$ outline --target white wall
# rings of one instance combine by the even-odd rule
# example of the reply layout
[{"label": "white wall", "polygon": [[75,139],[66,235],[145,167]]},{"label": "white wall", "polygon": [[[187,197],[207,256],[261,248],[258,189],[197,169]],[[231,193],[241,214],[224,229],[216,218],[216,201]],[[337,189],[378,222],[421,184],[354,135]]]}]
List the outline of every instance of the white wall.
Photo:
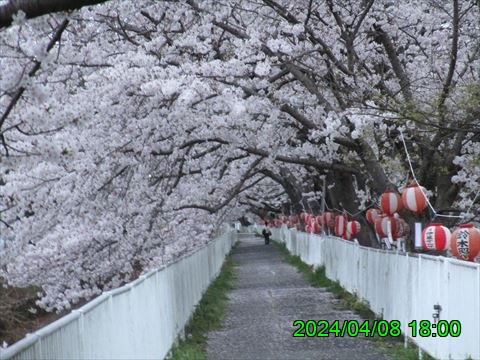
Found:
[{"label": "white wall", "polygon": [[122,287],[105,293],[68,315],[30,335],[4,350],[0,349],[0,359],[158,359],[165,358],[177,338],[182,332],[196,305],[209,284],[216,278],[227,254],[236,240],[236,232],[230,230],[200,250],[165,267],[141,276],[137,280]]},{"label": "white wall", "polygon": [[[403,332],[423,349],[435,357],[441,359],[466,359],[469,355],[473,359],[480,359],[480,264],[472,263],[449,258],[424,255],[402,254],[359,246],[352,242],[333,237],[311,235],[293,230],[284,229],[273,229],[273,239],[284,242],[292,254],[299,255],[304,262],[317,266],[325,266],[327,277],[340,283],[345,289],[356,294],[370,305],[371,309],[386,320],[400,320]],[[428,320],[433,323],[433,308],[434,304],[441,304],[440,320],[460,320],[462,331],[460,337],[410,337],[411,332],[407,325],[412,320]]]}]

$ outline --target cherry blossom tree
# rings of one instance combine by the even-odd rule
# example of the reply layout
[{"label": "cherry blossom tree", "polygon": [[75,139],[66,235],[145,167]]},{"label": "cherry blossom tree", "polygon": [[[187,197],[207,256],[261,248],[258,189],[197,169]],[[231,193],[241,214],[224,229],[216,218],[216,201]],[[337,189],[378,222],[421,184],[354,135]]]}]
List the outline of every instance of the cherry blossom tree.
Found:
[{"label": "cherry blossom tree", "polygon": [[[431,194],[431,203],[438,213],[461,215],[479,220],[479,78],[480,74],[479,9],[475,2],[464,0],[427,1],[421,4],[409,0],[322,1],[238,0],[173,2],[145,0],[136,2],[112,1],[66,13],[51,13],[29,20],[17,15],[11,25],[0,30],[0,68],[10,70],[0,77],[0,221],[0,228],[5,244],[0,257],[0,275],[14,285],[37,284],[44,290],[38,303],[47,310],[68,308],[71,303],[127,281],[133,274],[158,266],[206,244],[223,223],[250,212],[260,216],[268,213],[318,211],[325,180],[327,206],[359,214],[387,188],[400,189],[413,179],[408,159],[418,180]],[[365,244],[375,243],[366,232],[360,240]]]}]

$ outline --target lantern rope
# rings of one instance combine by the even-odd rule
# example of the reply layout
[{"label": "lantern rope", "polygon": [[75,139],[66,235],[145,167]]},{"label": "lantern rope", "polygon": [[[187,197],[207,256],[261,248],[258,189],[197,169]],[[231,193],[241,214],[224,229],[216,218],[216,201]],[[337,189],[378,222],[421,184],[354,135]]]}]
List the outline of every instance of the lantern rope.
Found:
[{"label": "lantern rope", "polygon": [[365,207],[365,209],[358,211],[359,212],[353,214],[348,211],[345,209],[330,208],[325,202],[325,208],[329,211],[336,211],[341,213],[345,213],[354,218],[361,214],[361,213],[375,205],[376,205],[375,202],[372,201],[369,205]]},{"label": "lantern rope", "polygon": [[448,215],[438,214],[430,202],[427,196],[422,187],[419,183],[416,177],[411,161],[410,155],[408,151],[402,129],[399,129],[402,141],[411,173],[413,178],[415,182],[419,187],[422,193],[425,197],[427,203],[433,213],[432,219],[433,221],[436,217],[455,218],[463,219],[464,217],[465,216]]}]

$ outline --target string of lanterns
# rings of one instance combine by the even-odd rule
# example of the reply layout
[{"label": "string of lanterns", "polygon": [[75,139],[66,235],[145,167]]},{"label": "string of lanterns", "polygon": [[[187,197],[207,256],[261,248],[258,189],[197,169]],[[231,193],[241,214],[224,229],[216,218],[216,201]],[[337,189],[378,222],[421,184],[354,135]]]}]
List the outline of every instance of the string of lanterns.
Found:
[{"label": "string of lanterns", "polygon": [[[403,207],[419,216],[428,205],[425,189],[415,183],[409,185],[403,190],[401,195],[391,189],[386,191],[379,197],[379,208],[371,208],[366,211],[366,218],[380,238],[385,238],[390,236],[395,240],[406,237],[410,232],[410,228],[407,222],[397,214]],[[462,224],[452,232],[440,223],[432,223],[423,229],[421,236],[423,250],[430,250],[443,251],[450,249],[454,257],[467,261],[474,261],[480,251],[480,231],[471,224]],[[324,230],[346,240],[352,240],[362,230],[359,222],[355,220],[349,220],[345,212],[340,215],[330,211],[326,211],[318,216],[302,212],[299,216],[295,215],[288,216],[282,215],[273,220],[273,224],[276,228],[287,224],[287,227],[300,229],[303,222],[307,233],[319,234]]]}]

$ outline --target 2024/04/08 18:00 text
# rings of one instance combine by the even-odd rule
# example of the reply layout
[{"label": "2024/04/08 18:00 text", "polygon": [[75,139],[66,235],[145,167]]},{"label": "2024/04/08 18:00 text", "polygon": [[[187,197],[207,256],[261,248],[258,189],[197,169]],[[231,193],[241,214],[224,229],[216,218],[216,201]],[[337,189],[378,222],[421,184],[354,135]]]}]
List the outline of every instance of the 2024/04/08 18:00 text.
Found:
[{"label": "2024/04/08 18:00 text", "polygon": [[[346,336],[355,337],[363,335],[366,337],[371,337],[375,336],[384,337],[388,336],[393,337],[397,337],[401,336],[401,322],[397,320],[388,321],[384,320],[366,320],[360,323],[356,320],[335,320],[332,322],[325,320],[313,321],[315,320],[295,320],[292,325],[297,328],[293,333],[293,337],[330,337],[328,336],[342,337]],[[447,337],[445,336],[458,337],[461,333],[461,325],[460,321],[456,320],[447,321],[443,320],[433,323],[428,320],[420,320],[422,321],[412,320],[408,325],[411,337]]]}]

